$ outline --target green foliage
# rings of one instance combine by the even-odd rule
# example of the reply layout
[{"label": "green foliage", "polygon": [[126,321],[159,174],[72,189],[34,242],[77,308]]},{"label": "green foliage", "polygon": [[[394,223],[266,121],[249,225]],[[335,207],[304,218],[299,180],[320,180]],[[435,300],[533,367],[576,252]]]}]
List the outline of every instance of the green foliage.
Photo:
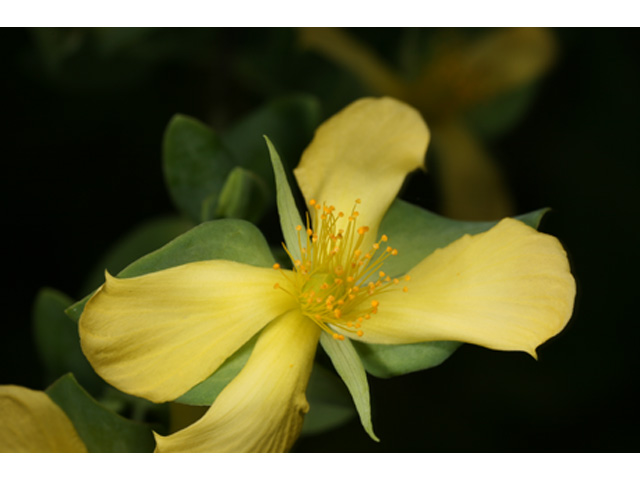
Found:
[{"label": "green foliage", "polygon": [[215,203],[230,172],[236,165],[231,155],[224,146],[217,133],[197,120],[183,115],[175,115],[170,122],[165,133],[163,148],[164,174],[169,192],[178,209],[197,223],[211,218],[203,218],[203,202],[207,200],[206,212],[216,212]]},{"label": "green foliage", "polygon": [[[272,163],[276,181],[278,212],[283,236],[288,249],[293,258],[301,258],[300,243],[298,233],[295,228],[300,225],[304,226],[298,210],[284,169],[279,156],[273,145],[269,139],[265,137],[268,147]],[[302,241],[306,241],[302,235]]]},{"label": "green foliage", "polygon": [[222,134],[223,141],[242,167],[252,171],[266,182],[270,189],[270,196],[273,197],[273,172],[262,137],[267,136],[277,145],[284,165],[292,166],[297,164],[303,150],[309,143],[321,119],[321,111],[319,103],[314,96],[298,94],[282,97],[265,104],[234,125],[227,131]]},{"label": "green foliage", "polygon": [[48,388],[45,393],[61,408],[70,419],[89,452],[152,452],[155,445],[151,428],[124,418],[107,409],[91,397],[77,382],[72,374],[67,374],[61,378]]},{"label": "green foliage", "polygon": [[413,344],[391,345],[370,344],[359,342],[354,342],[354,346],[359,355],[366,370],[373,375],[380,378],[387,378],[430,368],[440,365],[462,345],[460,342],[450,341],[437,341]]},{"label": "green foliage", "polygon": [[45,372],[47,384],[69,372],[73,372],[81,381],[84,385],[92,391],[96,391],[105,385],[101,379],[96,375],[81,351],[77,326],[63,311],[74,302],[65,293],[49,288],[43,288],[38,292],[33,306],[32,321],[34,340]]},{"label": "green foliage", "polygon": [[336,341],[325,332],[322,332],[320,341],[323,348],[330,358],[336,370],[346,385],[352,397],[360,418],[363,427],[370,437],[375,441],[379,441],[374,432],[371,419],[371,413],[369,389],[366,373],[361,361],[353,345],[349,339],[345,339],[341,341]]},{"label": "green foliage", "polygon": [[272,206],[274,197],[273,174],[262,137],[267,135],[276,141],[285,158],[295,162],[311,138],[314,130],[320,120],[319,106],[316,100],[307,95],[293,95],[275,100],[256,110],[224,132],[217,132],[195,119],[182,115],[175,115],[166,129],[163,148],[164,174],[169,192],[177,208],[195,222],[199,222],[219,218],[242,218],[257,222],[266,210]]},{"label": "green foliage", "polygon": [[[252,224],[243,220],[231,219],[223,219],[200,224],[157,250],[143,257],[132,263],[120,272],[117,276],[121,278],[128,278],[169,268],[188,263],[207,260],[222,259],[235,261],[256,266],[269,266],[273,265],[273,258],[268,245],[261,232]],[[66,312],[73,320],[78,320],[86,303],[92,295],[88,296],[68,308]]]},{"label": "green foliage", "polygon": [[[265,181],[254,173],[241,167],[235,167],[228,176],[217,200],[212,196],[208,197],[203,204],[203,218],[244,218],[251,222],[257,222],[262,216],[270,200],[270,190]],[[215,205],[215,213],[208,211]],[[212,202],[210,206],[208,201]]]}]

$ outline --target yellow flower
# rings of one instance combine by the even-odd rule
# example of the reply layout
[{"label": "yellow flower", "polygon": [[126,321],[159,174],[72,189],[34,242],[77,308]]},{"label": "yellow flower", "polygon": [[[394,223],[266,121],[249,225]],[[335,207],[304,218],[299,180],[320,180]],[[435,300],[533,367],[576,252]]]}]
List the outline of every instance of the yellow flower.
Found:
[{"label": "yellow flower", "polygon": [[306,224],[295,225],[284,233],[294,269],[257,267],[224,260],[200,261],[129,279],[108,278],[87,304],[79,322],[82,349],[98,374],[120,390],[158,402],[173,401],[212,374],[225,360],[259,332],[259,336],[249,360],[199,421],[167,437],[156,435],[157,451],[288,451],[298,436],[308,407],[305,392],[319,338],[343,345],[351,339],[382,344],[399,344],[453,339],[501,350],[523,350],[535,356],[536,347],[563,329],[571,314],[576,287],[560,242],[510,218],[485,233],[463,237],[424,259],[402,277],[390,278],[384,271],[384,259],[401,255],[378,226],[409,172],[422,166],[430,134],[418,112],[395,99],[361,99],[322,124],[294,173],[311,210]]},{"label": "yellow flower", "polygon": [[2,385],[0,389],[0,416],[2,423],[0,430],[0,452],[49,453],[60,453],[69,452],[86,453],[87,449],[74,427],[72,423],[60,407],[53,402],[45,392],[31,390],[24,387],[12,385]]},{"label": "yellow flower", "polygon": [[549,70],[556,53],[556,43],[551,30],[540,28],[507,28],[493,29],[481,34],[470,35],[462,29],[433,29],[430,61],[413,67],[420,67],[411,78],[406,78],[401,72],[385,62],[375,51],[344,29],[332,28],[301,28],[299,32],[302,45],[317,52],[352,73],[371,93],[392,96],[415,106],[426,118],[433,131],[434,146],[440,159],[437,171],[444,212],[449,217],[471,220],[495,219],[512,214],[513,201],[499,169],[479,138],[465,125],[464,115],[473,108],[486,103],[503,94],[530,84]]}]

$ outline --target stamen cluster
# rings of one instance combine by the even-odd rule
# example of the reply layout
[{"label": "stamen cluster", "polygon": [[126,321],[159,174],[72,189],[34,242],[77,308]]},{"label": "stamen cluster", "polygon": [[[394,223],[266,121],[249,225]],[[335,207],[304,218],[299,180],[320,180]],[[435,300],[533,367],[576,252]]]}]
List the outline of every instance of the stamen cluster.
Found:
[{"label": "stamen cluster", "polygon": [[[336,212],[333,206],[321,205],[314,200],[309,201],[312,223],[307,213],[306,228],[300,225],[296,227],[301,258],[297,259],[284,247],[292,262],[294,272],[282,272],[291,289],[285,288],[276,282],[274,288],[281,289],[297,299],[304,314],[337,340],[344,340],[344,335],[337,333],[335,329],[351,332],[363,336],[362,324],[379,310],[380,301],[374,297],[391,287],[400,284],[400,278],[392,278],[380,269],[387,257],[397,255],[399,251],[389,246],[383,246],[389,239],[383,233],[367,252],[362,251],[365,235],[370,231],[368,226],[357,227],[359,198],[347,219],[346,228],[338,228],[338,221],[345,216],[343,212]],[[275,263],[274,268],[280,271],[280,265]],[[404,276],[403,281],[410,280],[409,276]],[[403,291],[409,291],[405,285]]]}]

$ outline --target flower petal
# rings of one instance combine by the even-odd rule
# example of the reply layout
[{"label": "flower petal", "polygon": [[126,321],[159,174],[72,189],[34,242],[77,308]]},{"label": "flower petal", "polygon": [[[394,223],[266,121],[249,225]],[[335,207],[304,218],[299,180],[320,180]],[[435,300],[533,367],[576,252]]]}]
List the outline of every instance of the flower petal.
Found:
[{"label": "flower petal", "polygon": [[295,306],[294,299],[272,286],[282,277],[274,270],[221,260],[213,260],[187,264],[134,278],[120,279],[107,275],[106,282],[87,304],[79,322],[82,350],[98,374],[107,381],[122,391],[158,402],[173,400],[210,375],[232,354],[270,321]]},{"label": "flower petal", "polygon": [[59,406],[54,403],[44,392],[32,390],[24,387],[12,385],[0,386],[0,416],[2,424],[0,431],[0,452],[49,453],[58,453],[69,452],[86,453],[87,449],[77,433],[72,423]]},{"label": "flower petal", "polygon": [[381,295],[379,311],[363,324],[364,335],[360,340],[373,343],[397,344],[439,340],[457,340],[499,350],[523,350],[535,356],[535,348],[562,330],[571,316],[575,294],[575,285],[564,249],[556,238],[539,232],[517,220],[505,219],[489,231],[472,236],[466,235],[426,258],[409,272],[408,292],[395,290]]},{"label": "flower petal", "polygon": [[444,122],[435,129],[433,146],[438,155],[438,172],[442,195],[444,215],[451,218],[467,220],[491,220],[503,218],[513,214],[513,201],[502,174],[495,161],[479,140],[461,122]]},{"label": "flower petal", "polygon": [[289,450],[298,436],[303,422],[304,415],[309,409],[305,394],[307,383],[310,375],[320,331],[314,323],[305,318],[297,311],[291,311],[268,325],[262,333],[245,368],[221,393],[205,415],[199,421],[176,433],[165,437],[156,434],[157,452],[280,452]]},{"label": "flower petal", "polygon": [[352,73],[365,85],[375,92],[395,96],[403,95],[404,87],[403,82],[396,73],[379,57],[375,51],[349,34],[346,30],[332,27],[304,27],[298,29],[300,42],[303,47],[314,50]]},{"label": "flower petal", "polygon": [[335,206],[337,210],[349,214],[358,198],[363,201],[358,222],[360,226],[368,226],[374,237],[381,219],[395,197],[408,173],[422,166],[429,138],[429,131],[420,114],[410,106],[391,98],[365,98],[355,102],[322,124],[318,129],[312,142],[303,154],[299,165],[294,172],[302,192],[307,202],[312,199]]}]

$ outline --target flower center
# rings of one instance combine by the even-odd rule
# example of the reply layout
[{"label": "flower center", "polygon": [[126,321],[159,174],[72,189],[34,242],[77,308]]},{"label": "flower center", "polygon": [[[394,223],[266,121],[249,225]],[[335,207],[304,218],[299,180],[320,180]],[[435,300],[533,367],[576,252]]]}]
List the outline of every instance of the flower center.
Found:
[{"label": "flower center", "polygon": [[[335,208],[310,200],[310,211],[314,218],[311,223],[308,214],[306,230],[300,224],[296,227],[301,255],[300,259],[293,258],[288,249],[284,247],[292,262],[294,268],[293,272],[282,272],[290,289],[275,283],[274,288],[281,289],[297,299],[303,314],[336,339],[343,340],[341,331],[354,333],[359,336],[364,336],[363,326],[378,310],[380,302],[376,297],[384,291],[399,284],[401,279],[388,276],[382,269],[383,262],[390,256],[398,255],[398,251],[390,246],[382,246],[389,240],[385,234],[365,253],[361,249],[370,227],[357,227],[358,208],[358,199],[347,219],[346,228],[338,228],[338,220],[346,215],[342,212],[335,212]],[[280,271],[280,265],[275,263],[274,268]],[[410,276],[405,276],[402,280],[408,281]],[[409,290],[405,285],[403,292]]]}]

